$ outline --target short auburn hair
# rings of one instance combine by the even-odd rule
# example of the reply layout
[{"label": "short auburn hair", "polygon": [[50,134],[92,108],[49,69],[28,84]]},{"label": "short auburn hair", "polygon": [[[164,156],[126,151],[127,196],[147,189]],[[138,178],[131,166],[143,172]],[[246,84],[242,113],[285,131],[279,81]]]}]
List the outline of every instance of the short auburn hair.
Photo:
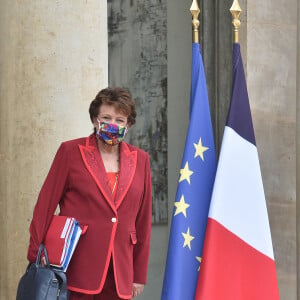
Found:
[{"label": "short auburn hair", "polygon": [[93,124],[95,118],[97,118],[99,114],[99,109],[102,104],[105,104],[114,106],[116,110],[121,112],[125,115],[127,115],[127,122],[131,125],[135,124],[136,120],[135,121],[136,115],[135,104],[128,90],[120,87],[108,87],[103,89],[97,94],[95,98],[91,103],[89,109],[90,118]]}]

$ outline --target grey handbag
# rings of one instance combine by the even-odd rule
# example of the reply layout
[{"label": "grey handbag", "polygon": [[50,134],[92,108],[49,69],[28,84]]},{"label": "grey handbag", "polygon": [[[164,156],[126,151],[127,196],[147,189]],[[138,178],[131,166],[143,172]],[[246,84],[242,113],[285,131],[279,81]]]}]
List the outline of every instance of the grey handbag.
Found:
[{"label": "grey handbag", "polygon": [[[25,274],[21,278],[18,285],[16,300],[68,300],[67,281],[66,276],[64,272],[58,269],[54,268],[49,265],[48,255],[45,246],[41,244],[38,251],[37,257],[35,263],[30,263],[27,268]],[[40,261],[42,252],[43,250],[46,261],[46,266],[41,266]]]}]

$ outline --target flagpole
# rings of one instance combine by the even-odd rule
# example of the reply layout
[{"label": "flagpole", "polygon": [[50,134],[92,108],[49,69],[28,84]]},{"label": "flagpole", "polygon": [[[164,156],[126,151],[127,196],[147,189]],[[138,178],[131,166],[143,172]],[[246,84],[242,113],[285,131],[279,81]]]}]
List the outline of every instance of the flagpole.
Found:
[{"label": "flagpole", "polygon": [[193,43],[199,43],[199,33],[198,28],[200,24],[200,21],[198,20],[198,16],[200,12],[199,6],[198,5],[197,0],[193,0],[192,4],[190,8],[191,13],[193,18],[192,22],[193,28]]},{"label": "flagpole", "polygon": [[241,15],[242,10],[239,4],[238,0],[234,0],[232,6],[231,5],[230,11],[232,15],[233,19],[232,23],[233,27],[233,42],[235,43],[239,43],[239,38],[238,31],[241,23],[239,19],[240,13]]}]

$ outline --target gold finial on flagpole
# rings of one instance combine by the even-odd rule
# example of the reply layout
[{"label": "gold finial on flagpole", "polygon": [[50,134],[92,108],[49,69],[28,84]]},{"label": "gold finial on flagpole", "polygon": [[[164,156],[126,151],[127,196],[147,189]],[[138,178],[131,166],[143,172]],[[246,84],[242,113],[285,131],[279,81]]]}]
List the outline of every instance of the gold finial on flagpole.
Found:
[{"label": "gold finial on flagpole", "polygon": [[233,41],[234,43],[238,43],[239,42],[239,38],[238,31],[241,23],[239,19],[239,17],[242,11],[240,6],[238,0],[234,0],[232,5],[230,9],[230,11],[232,15],[233,19],[232,23],[233,27]]},{"label": "gold finial on flagpole", "polygon": [[199,35],[198,28],[200,24],[200,21],[198,20],[198,16],[200,12],[199,6],[198,5],[197,0],[193,0],[192,4],[190,8],[191,13],[193,18],[192,22],[193,28],[193,42],[195,43],[199,43]]}]

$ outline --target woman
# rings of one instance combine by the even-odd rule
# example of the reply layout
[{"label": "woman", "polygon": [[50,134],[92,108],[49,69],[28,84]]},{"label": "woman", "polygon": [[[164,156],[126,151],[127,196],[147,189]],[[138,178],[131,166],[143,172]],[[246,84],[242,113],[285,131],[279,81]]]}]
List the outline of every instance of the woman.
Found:
[{"label": "woman", "polygon": [[101,299],[109,300],[118,299],[130,299],[138,295],[142,292],[146,279],[149,252],[151,225],[151,180],[148,154],[142,150],[128,144],[123,141],[125,135],[128,130],[135,122],[136,113],[134,103],[129,93],[121,88],[107,88],[100,91],[90,105],[89,111],[91,120],[94,126],[94,133],[88,137],[62,143],[58,150],[48,175],[38,197],[30,227],[30,242],[28,252],[28,259],[33,263],[36,259],[37,251],[40,244],[43,240],[56,208],[59,204],[61,215],[74,217],[84,229],[67,271],[68,288],[70,292],[70,300],[80,299],[84,300]]}]

